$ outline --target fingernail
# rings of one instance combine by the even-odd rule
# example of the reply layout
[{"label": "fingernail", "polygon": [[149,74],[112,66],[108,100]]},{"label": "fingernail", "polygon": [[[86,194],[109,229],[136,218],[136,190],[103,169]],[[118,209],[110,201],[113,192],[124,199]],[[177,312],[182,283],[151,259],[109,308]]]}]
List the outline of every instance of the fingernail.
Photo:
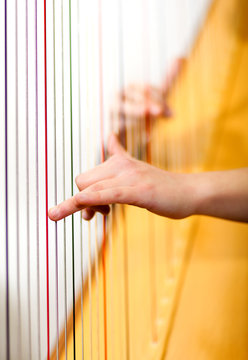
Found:
[{"label": "fingernail", "polygon": [[59,210],[57,206],[54,207],[49,210],[49,217],[53,219],[54,219],[58,218],[59,214]]}]

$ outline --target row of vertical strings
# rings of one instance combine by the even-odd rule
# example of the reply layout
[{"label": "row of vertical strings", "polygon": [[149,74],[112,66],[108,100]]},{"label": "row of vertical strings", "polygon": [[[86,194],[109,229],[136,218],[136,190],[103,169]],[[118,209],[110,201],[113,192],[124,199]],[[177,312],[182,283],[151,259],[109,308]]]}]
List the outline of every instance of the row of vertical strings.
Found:
[{"label": "row of vertical strings", "polygon": [[[173,56],[174,47],[164,43],[166,28],[163,23],[171,2],[152,1],[94,0],[90,2],[75,0],[48,1],[44,0],[6,0],[0,4],[1,22],[1,47],[0,74],[4,81],[1,85],[1,125],[1,176],[0,181],[1,193],[6,195],[0,198],[1,249],[5,263],[1,265],[1,282],[0,317],[1,328],[0,357],[8,359],[80,358],[101,359],[118,358],[115,342],[122,341],[126,360],[132,358],[130,329],[135,317],[130,318],[130,301],[132,289],[130,283],[130,245],[127,228],[128,218],[126,206],[113,206],[109,217],[97,214],[91,222],[84,222],[79,212],[57,223],[48,220],[48,209],[79,192],[75,184],[75,177],[107,159],[106,146],[108,136],[111,131],[119,133],[121,142],[128,152],[140,159],[169,170],[183,171],[183,152],[181,147],[170,142],[161,150],[157,147],[161,144],[160,133],[153,130],[153,120],[147,115],[134,121],[121,112],[112,113],[116,97],[131,83],[154,83],[159,86],[164,73]],[[152,345],[158,342],[159,295],[157,291],[156,255],[159,250],[153,238],[157,226],[154,218],[148,216],[149,234],[148,278],[150,293],[143,295],[149,297],[149,309],[150,325],[149,339]],[[167,270],[165,282],[174,282],[173,261],[177,261],[176,248],[182,239],[174,239],[172,226],[167,243]],[[119,236],[123,238],[117,261],[123,268],[123,291],[121,300],[116,294],[115,263],[113,251]],[[124,314],[120,326],[124,331],[124,337],[118,335],[114,314],[118,300],[123,304]],[[180,42],[179,30],[173,41]],[[78,314],[80,314],[80,325],[78,328]],[[195,157],[193,145],[191,157]],[[194,141],[195,133],[189,134]],[[118,230],[121,222],[123,231]]]},{"label": "row of vertical strings", "polygon": [[[100,3],[96,2],[89,6],[85,3],[66,1],[57,2],[5,2],[4,15],[5,93],[5,157],[6,259],[6,327],[5,331],[6,339],[5,349],[7,358],[16,357],[18,353],[20,358],[44,358],[45,352],[48,359],[55,344],[57,357],[59,353],[59,338],[64,327],[65,358],[67,358],[68,314],[73,307],[73,358],[76,354],[75,333],[75,295],[78,290],[74,287],[81,283],[81,305],[83,309],[83,284],[87,274],[91,284],[91,256],[95,259],[96,275],[98,271],[98,248],[106,235],[98,224],[102,223],[104,230],[106,221],[97,216],[92,224],[82,224],[80,213],[53,225],[47,218],[48,208],[75,194],[74,176],[103,161],[104,143],[102,89],[99,79],[101,71],[101,23],[97,32],[87,19],[90,13],[92,18],[99,12],[98,22],[101,16]],[[17,304],[10,307],[9,290],[9,266],[11,276],[16,268],[16,294]],[[11,164],[15,164],[15,204],[8,196],[8,174],[12,174]],[[83,33],[83,51],[80,36],[81,28],[80,15],[83,11],[89,30]],[[8,213],[13,210],[15,214],[15,233],[8,234],[9,228]],[[12,122],[13,115],[9,109],[13,106],[12,99],[8,95],[15,87],[15,122]],[[13,250],[14,246],[16,241],[16,262],[9,265],[9,249]],[[16,333],[14,327],[13,308],[17,313]],[[27,306],[23,308],[26,299],[22,297],[26,286]],[[8,156],[9,150],[14,144],[15,151]],[[25,211],[22,211],[23,197],[26,201]],[[82,309],[82,344],[83,346],[83,310]],[[99,88],[99,99],[96,99],[95,92]],[[75,250],[75,241],[80,247],[80,251]],[[21,251],[25,243],[26,255]],[[81,95],[81,82],[84,84]],[[83,68],[82,77],[79,68]],[[25,123],[21,114],[25,114]],[[93,247],[91,238],[95,238]],[[84,237],[89,239],[83,243]]]}]

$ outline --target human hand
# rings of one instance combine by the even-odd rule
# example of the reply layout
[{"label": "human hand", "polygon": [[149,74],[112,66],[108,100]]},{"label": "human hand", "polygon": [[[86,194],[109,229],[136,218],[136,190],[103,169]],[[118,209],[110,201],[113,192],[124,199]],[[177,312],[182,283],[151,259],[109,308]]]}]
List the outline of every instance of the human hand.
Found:
[{"label": "human hand", "polygon": [[150,116],[150,118],[156,118],[160,116],[169,117],[173,114],[172,113],[167,103],[165,96],[165,91],[164,87],[157,87],[147,84],[131,84],[120,93],[112,108],[112,114],[116,114],[119,116],[124,116],[132,121],[142,118],[146,116]]},{"label": "human hand", "polygon": [[192,197],[191,191],[191,184],[189,180],[188,175],[172,173],[159,169],[144,162],[132,158],[124,149],[120,144],[116,136],[112,134],[109,139],[108,145],[109,159],[103,163],[83,174],[76,177],[76,183],[80,191],[76,195],[53,208],[49,212],[49,216],[51,220],[57,221],[78,211],[82,210],[82,215],[84,219],[89,220],[94,216],[95,211],[99,211],[106,215],[109,211],[109,205],[114,203],[134,205],[148,210],[159,215],[175,218],[181,218],[191,215],[193,210],[190,205]]},{"label": "human hand", "polygon": [[161,85],[157,87],[147,84],[131,84],[119,94],[112,109],[113,114],[123,115],[127,117],[136,119],[144,117],[148,115],[152,118],[155,118],[161,116],[170,117],[172,116],[172,112],[167,102],[167,99],[169,92],[174,84],[180,73],[182,68],[186,61],[186,58],[182,57],[174,59]]},{"label": "human hand", "polygon": [[[139,131],[140,127],[140,121],[144,120],[144,127],[148,126],[150,128],[154,119],[161,117],[168,118],[172,117],[173,113],[170,107],[169,107],[167,99],[171,89],[174,85],[181,71],[186,59],[182,57],[183,58],[176,58],[172,63],[160,87],[156,87],[148,84],[133,84],[124,89],[118,96],[113,105],[111,111],[112,127],[117,133],[118,132],[123,146],[126,146],[126,135],[128,130],[135,133]],[[147,136],[146,140],[148,141],[149,135],[149,131],[147,131]]]}]

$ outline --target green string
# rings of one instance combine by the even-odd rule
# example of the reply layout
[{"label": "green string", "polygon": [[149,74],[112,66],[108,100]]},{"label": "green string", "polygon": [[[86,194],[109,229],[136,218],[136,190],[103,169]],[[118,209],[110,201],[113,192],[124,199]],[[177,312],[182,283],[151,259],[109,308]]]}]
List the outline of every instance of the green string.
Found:
[{"label": "green string", "polygon": [[[71,0],[69,0],[69,31],[70,53],[70,117],[71,139],[71,196],[73,196],[73,134],[72,113],[72,65],[71,44]],[[75,273],[74,246],[74,216],[72,213],[72,276],[73,298],[73,338],[74,360],[75,360],[76,356],[76,351],[75,330]]]}]

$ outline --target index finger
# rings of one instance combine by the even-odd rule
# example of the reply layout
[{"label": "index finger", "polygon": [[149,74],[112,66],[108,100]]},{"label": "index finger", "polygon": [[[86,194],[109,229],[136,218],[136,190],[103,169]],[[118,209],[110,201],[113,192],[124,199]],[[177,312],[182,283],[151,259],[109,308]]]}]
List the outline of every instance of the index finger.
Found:
[{"label": "index finger", "polygon": [[57,206],[49,210],[49,218],[54,221],[58,221],[74,213],[87,207],[103,205],[108,205],[116,203],[123,204],[135,204],[135,200],[137,196],[137,192],[134,187],[130,186],[117,186],[113,188],[108,188],[98,191],[87,192],[85,191],[80,192],[73,196],[72,198],[68,199]]},{"label": "index finger", "polygon": [[78,194],[77,194],[72,197],[64,201],[58,205],[50,209],[48,213],[49,218],[54,221],[58,221],[76,212],[88,207],[87,204],[84,204],[83,201],[84,196],[81,193],[80,202],[79,199]]}]

